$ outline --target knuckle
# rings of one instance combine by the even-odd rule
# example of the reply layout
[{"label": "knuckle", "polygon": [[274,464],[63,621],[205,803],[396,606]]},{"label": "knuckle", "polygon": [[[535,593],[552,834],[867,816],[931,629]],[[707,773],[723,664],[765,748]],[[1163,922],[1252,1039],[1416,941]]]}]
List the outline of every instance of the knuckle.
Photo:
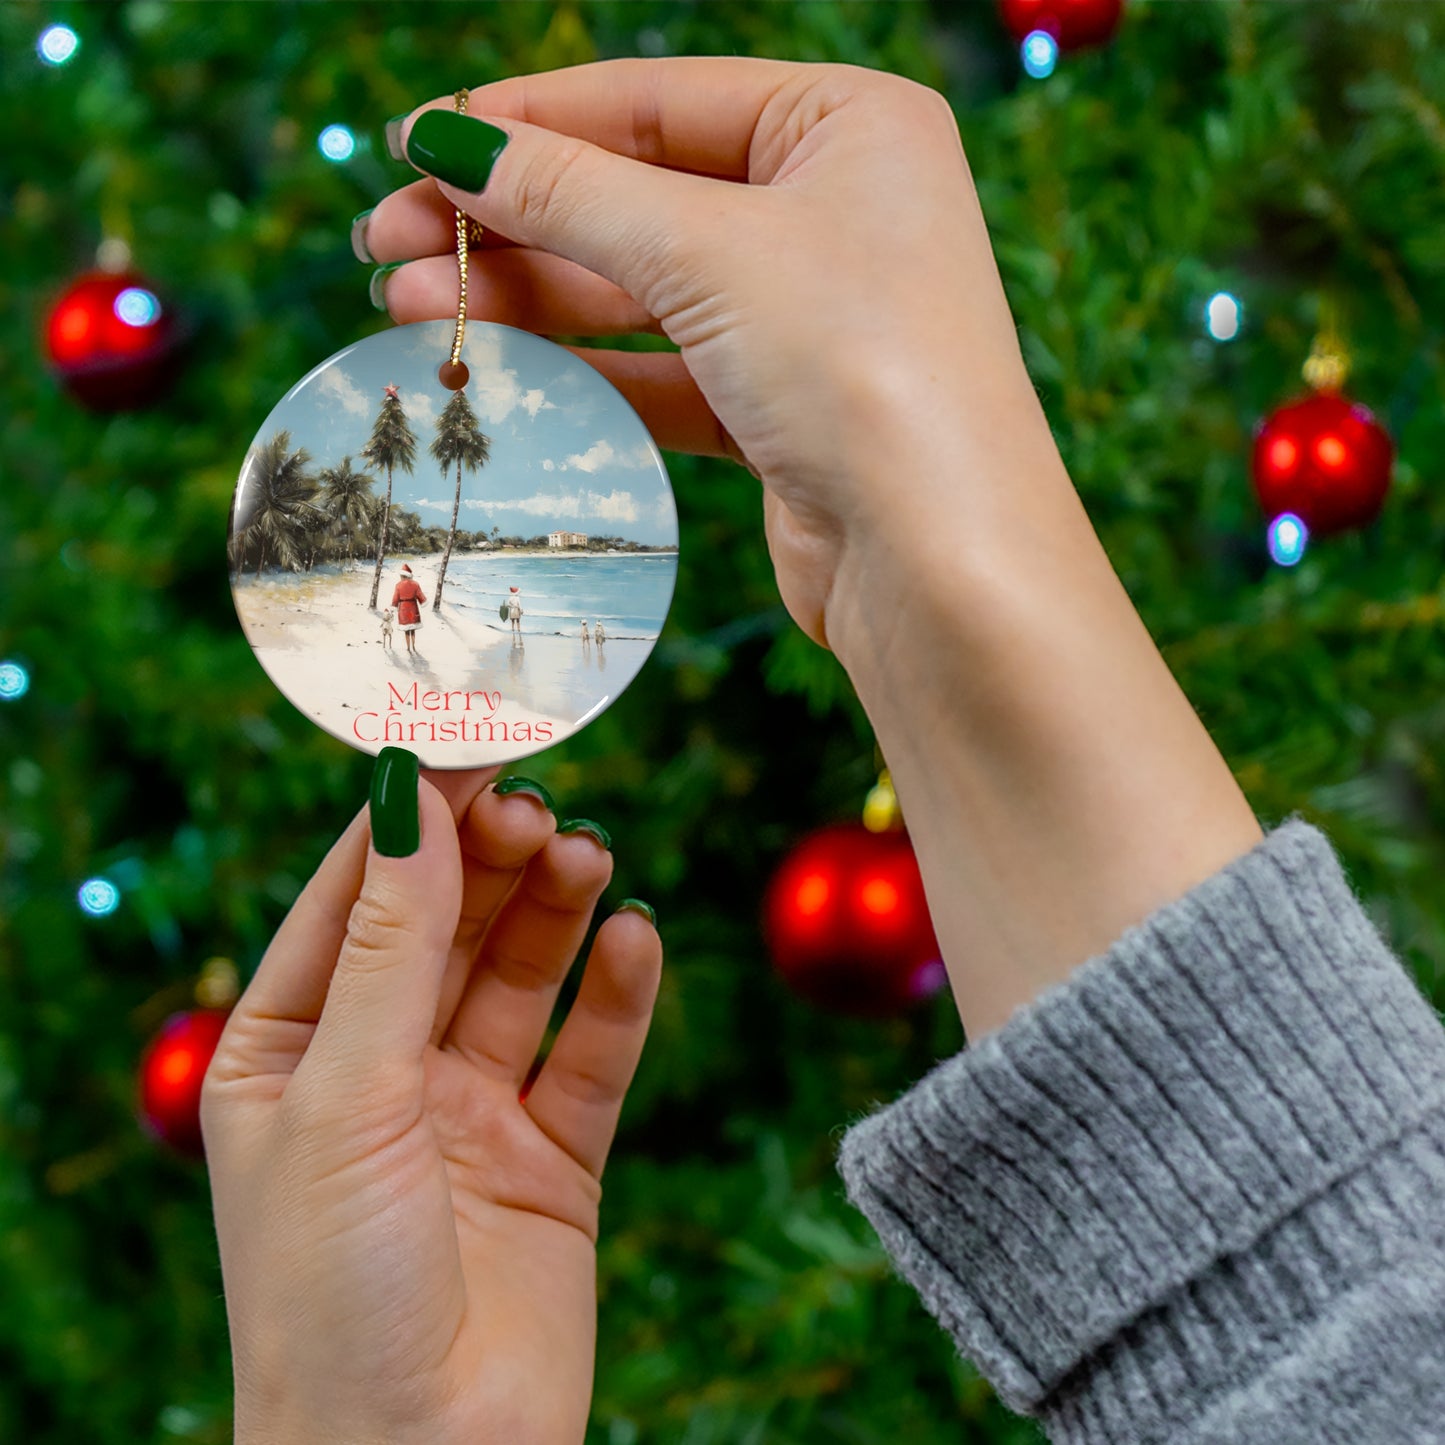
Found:
[{"label": "knuckle", "polygon": [[408,945],[408,928],[395,912],[381,901],[363,894],[354,905],[348,919],[347,934],[337,966],[363,972],[384,966]]},{"label": "knuckle", "polygon": [[561,220],[568,205],[575,205],[574,184],[589,152],[584,142],[568,137],[561,137],[544,147],[539,147],[527,160],[516,182],[515,203],[517,218],[532,227],[545,228]]}]

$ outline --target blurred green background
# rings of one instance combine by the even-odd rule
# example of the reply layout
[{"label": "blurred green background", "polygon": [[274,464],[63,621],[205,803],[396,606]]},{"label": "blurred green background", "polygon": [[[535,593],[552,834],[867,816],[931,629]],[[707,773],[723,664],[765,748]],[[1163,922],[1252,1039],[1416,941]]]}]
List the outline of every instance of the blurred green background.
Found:
[{"label": "blurred green background", "polygon": [[[1377,921],[1438,1003],[1445,995],[1445,486],[1445,351],[1445,6],[1419,4],[1132,3],[1115,42],[1028,81],[990,3],[901,3],[31,4],[0,7],[1,269],[0,655],[29,669],[31,689],[0,712],[0,1440],[42,1444],[228,1441],[231,1376],[205,1170],[163,1151],[134,1122],[134,1066],[146,1041],[215,953],[252,968],[292,897],[366,793],[371,761],[314,729],[273,690],[239,633],[226,584],[226,520],[240,458],[272,404],[316,362],[386,324],[346,240],[351,216],[412,177],[380,145],[384,119],[461,85],[604,56],[735,53],[886,67],[940,88],[954,104],[1031,367],[1080,492],[1131,595],[1267,826],[1297,809],[1329,831]],[[756,917],[767,878],[791,844],[819,822],[855,815],[876,768],[871,735],[838,667],[786,620],[762,543],[757,484],[730,464],[669,456],[683,528],[681,579],[666,636],[631,692],[582,735],[525,764],[573,813],[603,819],[615,836],[615,889],[656,903],[670,959],[657,1020],[606,1182],[598,1381],[590,1440],[600,1444],[1035,1441],[953,1352],[844,1199],[831,1161],[841,1126],[960,1046],[947,996],[905,1020],[839,1021],[793,998],[769,971]],[[1350,392],[1376,409],[1400,448],[1392,497],[1375,528],[1313,546],[1297,568],[1272,566],[1246,468],[1253,423],[1292,394],[1327,297],[1339,306],[1354,360]],[[45,369],[39,336],[45,309],[112,235],[196,329],[180,384],[151,409],[105,417],[79,409]],[[1206,339],[1203,306],[1222,287],[1244,300],[1245,331],[1226,345]],[[82,46],[60,69],[37,61],[35,39],[52,22],[72,24]],[[75,889],[94,874],[117,882],[123,902],[108,919],[84,916]],[[329,164],[315,141],[334,122],[356,131],[355,157]]]}]

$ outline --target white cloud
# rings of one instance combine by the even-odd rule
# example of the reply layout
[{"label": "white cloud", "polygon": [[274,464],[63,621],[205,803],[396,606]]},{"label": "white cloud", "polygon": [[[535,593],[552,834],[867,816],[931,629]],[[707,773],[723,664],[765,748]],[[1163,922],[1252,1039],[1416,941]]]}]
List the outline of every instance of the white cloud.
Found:
[{"label": "white cloud", "polygon": [[419,391],[400,391],[399,396],[413,430],[418,433],[418,442],[424,444],[429,444],[429,439],[420,435],[421,430],[433,428],[437,416],[435,399],[429,394]]},{"label": "white cloud", "polygon": [[316,384],[317,395],[326,399],[350,415],[365,416],[369,413],[368,401],[354,380],[339,367],[334,366],[323,372]]},{"label": "white cloud", "polygon": [[651,449],[645,442],[623,451],[618,451],[606,438],[595,442],[584,452],[569,455],[564,462],[556,462],[550,459],[542,461],[543,470],[574,470],[592,474],[606,467],[619,467],[629,469],[640,469],[655,465],[655,459]]},{"label": "white cloud", "polygon": [[549,472],[555,470],[556,465],[552,459],[544,459],[541,464],[543,469]]}]

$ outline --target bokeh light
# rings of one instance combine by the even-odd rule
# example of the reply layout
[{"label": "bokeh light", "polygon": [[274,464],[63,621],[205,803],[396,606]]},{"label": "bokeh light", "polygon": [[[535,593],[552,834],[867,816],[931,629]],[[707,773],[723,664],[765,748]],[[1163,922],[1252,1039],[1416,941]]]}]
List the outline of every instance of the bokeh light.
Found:
[{"label": "bokeh light", "polygon": [[1031,78],[1042,79],[1051,75],[1056,67],[1059,53],[1058,43],[1048,31],[1035,30],[1026,37],[1021,46],[1021,57],[1024,70]]},{"label": "bokeh light", "polygon": [[351,130],[344,125],[334,124],[326,127],[321,133],[318,139],[318,146],[323,156],[330,161],[339,163],[350,159],[356,150],[355,138]]},{"label": "bokeh light", "polygon": [[161,306],[157,297],[151,291],[138,287],[129,287],[119,293],[114,303],[114,314],[125,324],[136,327],[150,326],[160,318]]},{"label": "bokeh light", "polygon": [[1205,324],[1207,332],[1214,340],[1222,342],[1231,340],[1237,336],[1242,324],[1243,309],[1238,299],[1229,293],[1221,291],[1210,298],[1205,309]]},{"label": "bokeh light", "polygon": [[73,58],[79,47],[79,39],[75,31],[63,24],[56,24],[45,28],[37,42],[37,53],[46,64],[59,67]]},{"label": "bokeh light", "polygon": [[1285,512],[1273,519],[1268,530],[1268,547],[1270,555],[1274,562],[1282,566],[1294,566],[1302,559],[1308,540],[1308,530],[1303,520],[1293,513]]},{"label": "bokeh light", "polygon": [[24,666],[16,662],[8,660],[0,663],[0,701],[14,701],[25,695],[29,688],[30,682],[29,674]]},{"label": "bokeh light", "polygon": [[96,877],[87,880],[78,891],[77,898],[82,911],[93,917],[104,917],[114,912],[119,905],[121,896],[118,887],[108,879],[101,877]]}]

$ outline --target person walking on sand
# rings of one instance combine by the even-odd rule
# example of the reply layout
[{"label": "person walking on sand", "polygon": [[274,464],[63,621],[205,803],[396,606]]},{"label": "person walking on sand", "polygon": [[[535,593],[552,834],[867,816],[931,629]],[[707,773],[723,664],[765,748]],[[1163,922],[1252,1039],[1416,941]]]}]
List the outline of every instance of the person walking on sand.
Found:
[{"label": "person walking on sand", "polygon": [[408,563],[401,567],[401,576],[394,589],[392,605],[396,610],[398,625],[405,638],[407,653],[415,654],[415,633],[421,624],[420,606],[428,600],[416,581]]},{"label": "person walking on sand", "polygon": [[601,620],[599,619],[594,626],[594,635],[596,643],[600,648],[606,639],[605,631]]},{"label": "person walking on sand", "polygon": [[520,620],[523,615],[519,596],[519,587],[511,586],[506,600],[508,617],[513,634],[521,635]]},{"label": "person walking on sand", "polygon": [[590,634],[587,620],[583,619],[581,623],[581,640],[584,646],[590,645]]}]

